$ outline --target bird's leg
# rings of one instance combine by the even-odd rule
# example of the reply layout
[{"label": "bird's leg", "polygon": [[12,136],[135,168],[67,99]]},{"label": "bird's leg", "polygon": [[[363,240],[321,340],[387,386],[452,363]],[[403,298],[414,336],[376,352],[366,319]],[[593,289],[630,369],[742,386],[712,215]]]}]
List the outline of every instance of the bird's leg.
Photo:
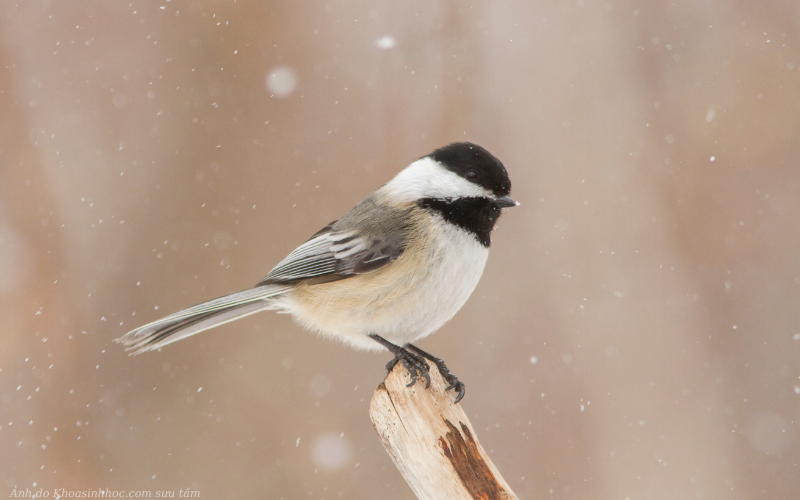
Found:
[{"label": "bird's leg", "polygon": [[391,372],[394,367],[398,362],[402,362],[405,368],[411,377],[411,381],[406,387],[410,387],[415,384],[420,374],[425,380],[427,389],[430,385],[430,381],[429,368],[422,356],[413,353],[404,348],[394,344],[377,335],[370,334],[369,337],[381,344],[394,354],[394,358],[386,365],[387,374]]},{"label": "bird's leg", "polygon": [[455,402],[456,404],[465,396],[465,385],[453,374],[450,371],[441,359],[426,352],[411,344],[407,344],[406,348],[420,356],[429,360],[435,364],[441,374],[450,385],[445,390],[455,389],[457,396]]}]

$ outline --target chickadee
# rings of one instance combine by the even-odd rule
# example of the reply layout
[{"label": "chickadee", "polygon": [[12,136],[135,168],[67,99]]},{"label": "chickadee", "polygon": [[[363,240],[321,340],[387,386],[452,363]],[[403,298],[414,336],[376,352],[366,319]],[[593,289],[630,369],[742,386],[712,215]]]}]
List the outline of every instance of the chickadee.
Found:
[{"label": "chickadee", "polygon": [[453,143],[418,159],[336,221],[328,225],[288,255],[253,288],[216,298],[138,328],[117,339],[135,354],[150,351],[195,334],[263,310],[277,310],[290,313],[299,324],[324,336],[335,338],[358,349],[375,350],[388,349],[395,357],[387,366],[388,371],[401,361],[411,377],[410,387],[421,375],[429,386],[427,359],[434,363],[457,394],[456,403],[464,396],[464,384],[452,375],[441,360],[410,344],[433,333],[452,318],[468,299],[481,277],[488,255],[491,232],[503,209],[519,205],[509,197],[511,182],[502,163],[482,147],[469,143]]}]

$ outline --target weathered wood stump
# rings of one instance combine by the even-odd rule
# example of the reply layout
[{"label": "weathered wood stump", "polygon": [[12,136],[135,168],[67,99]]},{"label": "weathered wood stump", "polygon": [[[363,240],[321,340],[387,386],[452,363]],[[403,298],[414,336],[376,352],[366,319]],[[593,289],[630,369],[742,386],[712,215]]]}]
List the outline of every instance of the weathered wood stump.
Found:
[{"label": "weathered wood stump", "polygon": [[432,500],[465,500],[470,499],[493,500],[513,500],[517,498],[491,461],[479,443],[475,432],[460,405],[453,403],[455,396],[444,391],[447,384],[435,368],[431,369],[431,386],[426,390],[424,380],[420,380],[411,388],[405,386],[411,379],[399,362],[395,368],[377,388],[370,403],[370,416],[384,446],[401,474],[419,499]]}]

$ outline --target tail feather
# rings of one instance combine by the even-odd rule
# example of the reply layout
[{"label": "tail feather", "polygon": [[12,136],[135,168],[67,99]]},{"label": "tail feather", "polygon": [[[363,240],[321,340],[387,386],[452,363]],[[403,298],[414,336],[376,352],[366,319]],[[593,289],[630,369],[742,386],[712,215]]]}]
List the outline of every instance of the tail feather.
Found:
[{"label": "tail feather", "polygon": [[234,293],[211,300],[181,311],[133,330],[116,340],[127,346],[127,350],[134,354],[138,354],[156,349],[203,331],[272,307],[271,302],[267,299],[286,292],[291,287],[282,285],[267,285]]}]

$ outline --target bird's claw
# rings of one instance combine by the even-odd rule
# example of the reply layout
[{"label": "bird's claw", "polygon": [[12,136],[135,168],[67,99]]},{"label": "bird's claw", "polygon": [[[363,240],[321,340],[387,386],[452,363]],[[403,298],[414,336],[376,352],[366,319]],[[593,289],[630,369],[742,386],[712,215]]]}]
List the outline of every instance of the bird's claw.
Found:
[{"label": "bird's claw", "polygon": [[458,403],[465,395],[465,385],[454,375],[450,374],[444,378],[450,383],[445,389],[446,392],[452,389],[455,389],[457,396],[454,403]]},{"label": "bird's claw", "polygon": [[395,357],[386,365],[387,373],[390,373],[398,362],[402,362],[411,379],[411,381],[405,386],[410,387],[414,385],[420,375],[425,379],[426,389],[430,387],[430,378],[428,365],[422,357],[403,349],[396,352]]},{"label": "bird's claw", "polygon": [[406,346],[415,352],[418,355],[429,360],[434,363],[440,373],[449,385],[446,387],[445,392],[455,388],[457,394],[454,403],[458,403],[465,395],[465,385],[453,374],[449,370],[446,365],[441,359],[426,352],[410,344]]}]

